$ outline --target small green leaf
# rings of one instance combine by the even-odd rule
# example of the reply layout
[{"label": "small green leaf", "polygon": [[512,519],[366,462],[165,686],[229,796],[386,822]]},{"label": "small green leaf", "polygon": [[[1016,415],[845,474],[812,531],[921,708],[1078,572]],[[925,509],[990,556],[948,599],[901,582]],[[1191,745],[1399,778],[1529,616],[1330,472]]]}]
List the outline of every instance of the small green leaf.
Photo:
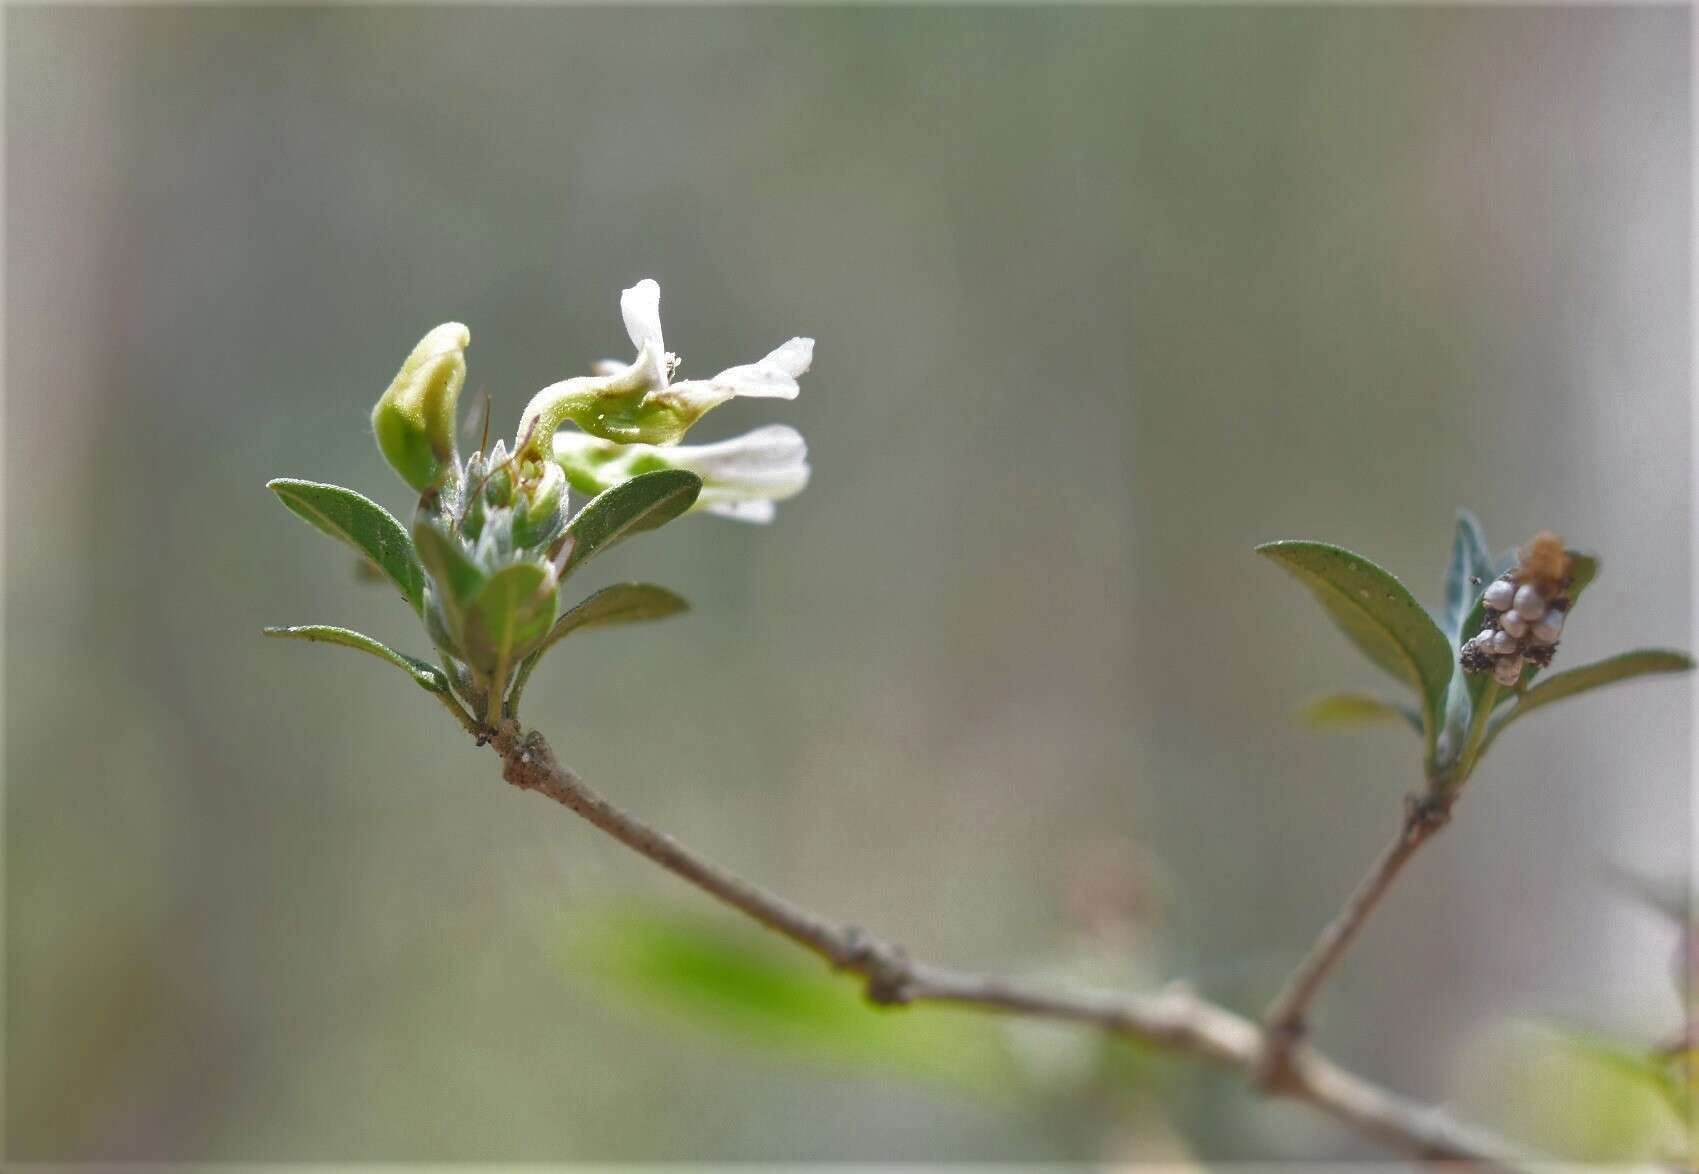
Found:
[{"label": "small green leaf", "polygon": [[1488,742],[1516,719],[1536,709],[1597,688],[1641,676],[1691,671],[1695,664],[1692,658],[1678,651],[1663,649],[1642,649],[1621,654],[1574,668],[1553,673],[1524,691],[1514,707],[1496,715],[1487,736]]},{"label": "small green leaf", "polygon": [[1325,729],[1356,727],[1387,721],[1404,721],[1419,733],[1423,730],[1421,713],[1410,706],[1391,702],[1369,694],[1354,692],[1339,692],[1316,697],[1305,703],[1298,712],[1299,720],[1312,728]]},{"label": "small green leaf", "polygon": [[1662,1098],[1670,1110],[1681,1120],[1691,1120],[1695,1107],[1692,1092],[1682,1079],[1676,1058],[1663,1056],[1650,1049],[1616,1041],[1587,1028],[1554,1023],[1548,1026],[1562,1043],[1598,1066],[1612,1071],[1648,1092]]},{"label": "small green leaf", "polygon": [[562,579],[590,557],[634,534],[654,529],[686,512],[695,501],[702,488],[702,480],[694,474],[683,470],[664,469],[641,474],[596,496],[580,510],[568,527],[563,546]]},{"label": "small green leaf", "polygon": [[689,605],[683,598],[664,588],[650,584],[628,583],[612,585],[588,597],[560,617],[541,644],[525,658],[516,677],[509,699],[509,713],[516,713],[521,696],[536,665],[547,650],[573,632],[598,627],[665,618],[689,610]]},{"label": "small green leaf", "polygon": [[510,565],[490,576],[485,586],[468,604],[464,626],[464,650],[470,665],[482,672],[493,675],[498,684],[505,685],[506,674],[547,635],[555,619],[557,595],[554,573],[547,564],[526,562]]},{"label": "small green leaf", "polygon": [[262,630],[266,636],[336,644],[366,652],[408,673],[419,686],[430,693],[449,694],[449,683],[441,670],[426,662],[396,651],[376,640],[350,629],[324,625],[307,625],[284,627],[268,627]]},{"label": "small green leaf", "polygon": [[753,932],[633,902],[604,909],[579,911],[568,922],[565,959],[574,977],[613,1001],[638,1009],[648,1021],[657,1011],[740,1042],[838,1067],[899,1074],[987,1093],[1012,1092],[1018,1075],[994,1020],[933,1007],[881,1009],[870,1006],[845,978],[829,973],[822,964]]},{"label": "small green leaf", "polygon": [[1366,558],[1330,544],[1307,541],[1281,541],[1258,546],[1257,551],[1286,568],[1310,590],[1346,637],[1377,666],[1415,690],[1421,699],[1424,726],[1430,745],[1436,736],[1453,665],[1453,654],[1449,640],[1399,580]]},{"label": "small green leaf", "polygon": [[589,596],[560,617],[539,649],[539,653],[574,632],[597,627],[666,618],[690,609],[688,602],[668,589],[651,584],[625,583],[610,586]]},{"label": "small green leaf", "polygon": [[452,614],[459,615],[483,589],[487,581],[485,573],[473,560],[462,544],[428,519],[421,519],[415,527],[414,536],[419,556]]},{"label": "small green leaf", "polygon": [[399,589],[415,613],[422,613],[424,576],[417,554],[403,527],[386,509],[351,489],[296,479],[278,478],[266,484],[291,511],[321,531],[338,539],[371,560]]},{"label": "small green leaf", "polygon": [[1578,1170],[1632,1165],[1637,1169],[1690,1169],[1692,1164],[1676,1156],[1690,1152],[1692,1139],[1686,1126],[1693,1118],[1692,1095],[1659,1075],[1657,1059],[1649,1054],[1637,1056],[1633,1046],[1603,1039],[1595,1033],[1525,1021],[1514,1026],[1488,1054],[1498,1053],[1483,1076],[1492,1083],[1480,1085],[1508,1130],[1533,1140],[1546,1152],[1561,1155]]},{"label": "small green leaf", "polygon": [[1464,620],[1473,602],[1479,598],[1484,588],[1496,575],[1480,523],[1470,511],[1459,508],[1451,553],[1445,577],[1443,617],[1446,634],[1456,643]]},{"label": "small green leaf", "polygon": [[1571,580],[1568,592],[1572,608],[1574,603],[1597,576],[1600,566],[1597,556],[1589,552],[1578,550],[1566,550],[1571,560]]}]

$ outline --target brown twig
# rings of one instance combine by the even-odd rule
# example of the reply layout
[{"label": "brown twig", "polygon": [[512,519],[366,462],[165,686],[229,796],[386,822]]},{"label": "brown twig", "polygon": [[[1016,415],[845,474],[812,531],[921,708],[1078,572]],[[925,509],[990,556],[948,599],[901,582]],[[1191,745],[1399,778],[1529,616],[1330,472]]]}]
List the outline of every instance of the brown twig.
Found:
[{"label": "brown twig", "polygon": [[1275,1089],[1292,1077],[1292,1058],[1304,1035],[1306,1012],[1337,964],[1380,903],[1401,870],[1425,842],[1443,828],[1449,820],[1454,792],[1410,798],[1398,834],[1380,855],[1336,916],[1330,921],[1263,1016],[1266,1047],[1253,1076],[1264,1088]]},{"label": "brown twig", "polygon": [[[1255,1081],[1267,1054],[1264,1031],[1249,1019],[1203,999],[1179,984],[1153,995],[1090,991],[1050,992],[1008,980],[965,973],[910,959],[902,949],[854,927],[826,920],[723,869],[605,799],[556,758],[545,738],[508,720],[492,738],[508,782],[557,801],[630,848],[846,972],[863,977],[869,999],[880,1004],[947,1003],[997,1013],[1079,1023],[1234,1069]],[[1467,1162],[1496,1169],[1514,1169],[1529,1160],[1504,1140],[1455,1122],[1445,1112],[1397,1097],[1306,1048],[1285,1057],[1282,1080],[1264,1090],[1305,1102],[1392,1148],[1421,1158]],[[1437,827],[1412,833],[1408,829],[1381,860],[1382,881],[1366,885],[1352,901],[1364,907],[1317,969],[1316,986],[1408,855]]]}]

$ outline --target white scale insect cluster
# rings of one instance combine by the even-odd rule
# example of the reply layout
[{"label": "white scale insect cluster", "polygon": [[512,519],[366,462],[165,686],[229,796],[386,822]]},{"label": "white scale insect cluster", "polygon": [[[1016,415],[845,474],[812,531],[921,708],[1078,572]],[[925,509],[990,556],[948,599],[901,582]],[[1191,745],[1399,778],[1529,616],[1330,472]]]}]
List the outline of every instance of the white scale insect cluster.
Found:
[{"label": "white scale insect cluster", "polygon": [[1513,687],[1520,681],[1526,663],[1542,667],[1549,665],[1559,641],[1569,603],[1570,560],[1556,534],[1541,533],[1521,549],[1518,565],[1490,584],[1483,593],[1484,625],[1481,631],[1462,646],[1460,660],[1466,672],[1491,672],[1500,686]]}]

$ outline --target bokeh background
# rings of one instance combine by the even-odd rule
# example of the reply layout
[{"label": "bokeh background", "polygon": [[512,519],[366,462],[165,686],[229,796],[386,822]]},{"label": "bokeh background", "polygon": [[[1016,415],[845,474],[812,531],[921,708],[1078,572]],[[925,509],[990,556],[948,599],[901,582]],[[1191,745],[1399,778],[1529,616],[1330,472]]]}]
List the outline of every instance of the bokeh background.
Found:
[{"label": "bokeh background", "polygon": [[[715,908],[539,798],[516,792],[427,698],[378,664],[345,652],[261,641],[262,623],[340,622],[419,649],[406,613],[262,489],[279,474],[354,485],[404,514],[408,498],[372,449],[366,413],[415,339],[442,319],[470,323],[472,379],[507,432],[531,391],[625,348],[616,296],[642,275],[660,279],[669,343],[698,375],[751,359],[795,332],[820,339],[800,400],[729,405],[697,430],[703,439],[783,420],[809,437],[816,481],[765,530],[696,517],[599,561],[588,579],[651,578],[694,600],[686,619],[585,637],[553,654],[526,697],[531,717],[600,788],[755,879],[944,962],[1150,986],[1177,974],[1246,1011],[1258,1009],[1394,828],[1419,752],[1401,729],[1320,735],[1291,721],[1310,693],[1379,683],[1293,582],[1249,552],[1270,537],[1323,537],[1371,554],[1434,602],[1455,506],[1473,506],[1499,548],[1548,525],[1604,554],[1605,572],[1563,648],[1569,664],[1639,643],[1690,645],[1690,16],[1684,9],[46,10],[6,11],[5,721],[7,1154],[16,1159],[828,1160],[1370,1159],[1382,1151],[1299,1108],[1262,1104],[1222,1077],[956,1016],[863,1014],[848,984],[826,987],[833,1030],[669,998],[620,964],[643,924],[737,933]],[[1681,874],[1690,853],[1688,684],[1632,684],[1525,722],[1503,740],[1446,833],[1420,856],[1318,1008],[1317,1032],[1336,1055],[1395,1088],[1582,1156],[1618,1143],[1575,1113],[1541,1113],[1570,1081],[1525,1025],[1556,1020],[1647,1043],[1679,1028],[1674,929],[1621,892],[1611,868]]]}]

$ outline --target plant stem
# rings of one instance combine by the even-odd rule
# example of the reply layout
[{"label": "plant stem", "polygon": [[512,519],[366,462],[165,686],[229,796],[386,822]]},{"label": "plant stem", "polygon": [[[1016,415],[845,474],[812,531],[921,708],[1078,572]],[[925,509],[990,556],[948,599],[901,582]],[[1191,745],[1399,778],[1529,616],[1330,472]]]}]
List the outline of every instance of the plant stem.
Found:
[{"label": "plant stem", "polygon": [[1265,1087],[1275,1089],[1292,1076],[1294,1050],[1304,1035],[1306,1012],[1340,960],[1384,898],[1398,874],[1420,847],[1447,824],[1455,791],[1410,798],[1399,833],[1382,852],[1338,913],[1327,925],[1263,1016],[1267,1046],[1255,1072],[1256,1080]]},{"label": "plant stem", "polygon": [[454,697],[451,693],[433,693],[466,730],[476,738],[480,736],[483,732],[477,723]]},{"label": "plant stem", "polygon": [[1495,681],[1488,680],[1473,708],[1456,772],[1441,778],[1431,778],[1424,792],[1407,800],[1403,823],[1397,836],[1380,855],[1337,915],[1330,921],[1263,1016],[1267,1046],[1254,1075],[1261,1086],[1272,1089],[1290,1078],[1293,1054],[1305,1035],[1305,1018],[1312,1003],[1343,956],[1381,902],[1402,868],[1424,843],[1445,826],[1459,794],[1482,753],[1491,715],[1501,688]]},{"label": "plant stem", "polygon": [[[493,739],[507,782],[555,800],[628,847],[844,971],[863,977],[868,998],[877,1004],[947,1003],[996,1013],[1083,1024],[1237,1070],[1254,1081],[1268,1053],[1266,1033],[1253,1022],[1176,984],[1152,996],[1094,991],[1050,992],[1008,980],[960,972],[910,959],[902,949],[852,926],[831,922],[729,872],[608,801],[557,759],[545,738],[504,721]],[[1395,1149],[1423,1158],[1474,1162],[1500,1169],[1517,1169],[1529,1160],[1504,1140],[1453,1121],[1441,1111],[1402,1099],[1307,1049],[1284,1059],[1282,1079],[1263,1090],[1302,1101]],[[1367,896],[1361,913],[1343,937],[1347,942],[1403,862],[1437,824],[1404,849],[1408,830],[1383,858],[1384,880]]]}]

